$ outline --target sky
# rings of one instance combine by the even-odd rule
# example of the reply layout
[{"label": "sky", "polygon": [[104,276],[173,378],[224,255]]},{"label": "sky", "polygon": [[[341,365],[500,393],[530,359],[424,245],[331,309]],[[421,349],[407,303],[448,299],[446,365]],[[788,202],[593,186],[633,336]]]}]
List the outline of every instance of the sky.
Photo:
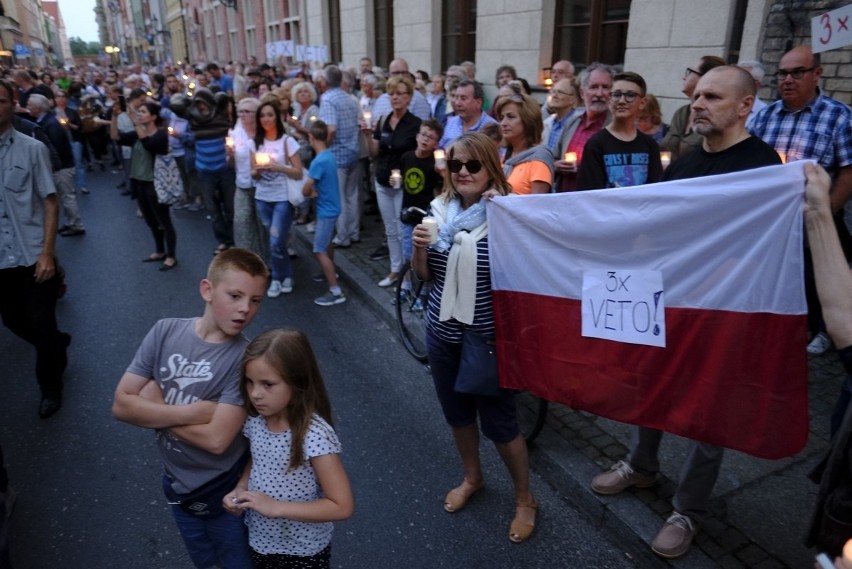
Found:
[{"label": "sky", "polygon": [[66,28],[66,33],[68,38],[79,37],[85,41],[90,42],[99,42],[98,31],[94,12],[95,0],[58,0],[60,9]]}]

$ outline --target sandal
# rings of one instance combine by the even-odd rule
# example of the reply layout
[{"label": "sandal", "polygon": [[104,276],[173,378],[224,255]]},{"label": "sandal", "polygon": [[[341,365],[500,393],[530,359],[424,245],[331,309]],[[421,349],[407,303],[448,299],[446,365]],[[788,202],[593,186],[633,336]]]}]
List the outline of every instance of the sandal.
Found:
[{"label": "sandal", "polygon": [[444,508],[446,512],[451,513],[457,512],[464,508],[471,497],[484,486],[484,482],[477,485],[473,485],[465,480],[461,485],[449,491],[444,500]]},{"label": "sandal", "polygon": [[161,261],[166,258],[166,253],[158,254],[160,253],[154,253],[147,257],[142,259],[142,262],[147,263],[152,262],[156,262]]},{"label": "sandal", "polygon": [[509,531],[509,540],[513,543],[520,544],[527,540],[533,532],[535,527],[535,516],[538,506],[534,498],[533,501],[527,504],[516,504],[516,509],[523,508],[532,509],[534,514],[533,519],[533,523],[526,522],[519,519],[517,516],[512,520]]}]

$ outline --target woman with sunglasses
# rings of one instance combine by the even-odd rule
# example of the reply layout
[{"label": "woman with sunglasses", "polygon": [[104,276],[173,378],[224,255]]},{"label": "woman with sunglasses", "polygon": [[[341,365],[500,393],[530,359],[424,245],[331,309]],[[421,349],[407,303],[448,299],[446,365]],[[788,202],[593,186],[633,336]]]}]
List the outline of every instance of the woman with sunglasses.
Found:
[{"label": "woman with sunglasses", "polygon": [[[397,282],[403,263],[400,218],[403,197],[402,192],[403,183],[400,168],[401,158],[403,154],[418,147],[416,137],[420,129],[421,119],[412,114],[408,109],[414,93],[414,83],[407,75],[392,76],[386,85],[387,92],[390,96],[392,112],[378,120],[370,139],[370,153],[375,159],[375,185],[378,204],[385,231],[390,259],[390,273],[379,282],[378,287],[389,287]],[[370,125],[364,122],[361,128],[370,133]]]},{"label": "woman with sunglasses", "polygon": [[534,98],[524,94],[513,94],[497,98],[495,105],[495,114],[500,123],[506,150],[504,157],[504,172],[515,194],[550,193],[553,182],[553,156],[547,146],[541,144],[543,125],[540,108]]},{"label": "woman with sunglasses", "polygon": [[459,512],[484,483],[479,454],[478,416],[483,434],[494,443],[511,476],[515,493],[515,513],[509,529],[509,540],[517,544],[525,541],[534,531],[537,504],[530,490],[527,448],[517,424],[513,391],[500,389],[499,396],[471,395],[455,391],[461,361],[463,334],[471,332],[489,337],[495,333],[488,248],[488,230],[484,197],[507,194],[512,190],[501,169],[498,153],[491,139],[480,133],[468,133],[457,139],[447,150],[447,178],[442,194],[431,202],[432,213],[439,223],[437,241],[432,243],[429,228],[423,224],[416,226],[413,233],[413,266],[419,278],[432,282],[425,319],[427,351],[436,392],[446,420],[451,427],[463,467],[463,482],[446,495],[443,508],[449,513]]},{"label": "woman with sunglasses", "polygon": [[671,151],[671,161],[700,147],[704,138],[693,131],[691,121],[691,103],[693,92],[701,76],[714,67],[726,65],[724,60],[715,56],[703,56],[691,66],[686,68],[683,78],[682,92],[686,95],[690,102],[675,111],[667,133],[660,144],[662,150]]}]

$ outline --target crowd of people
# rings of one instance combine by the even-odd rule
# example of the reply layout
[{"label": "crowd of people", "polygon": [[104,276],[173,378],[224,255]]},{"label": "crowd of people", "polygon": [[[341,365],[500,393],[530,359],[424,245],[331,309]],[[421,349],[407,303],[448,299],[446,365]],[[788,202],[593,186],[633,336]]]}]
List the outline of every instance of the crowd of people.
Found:
[{"label": "crowd of people", "polygon": [[[168,272],[178,266],[178,242],[172,210],[206,211],[211,224],[214,260],[201,288],[207,308],[201,319],[162,321],[151,331],[119,384],[113,409],[117,419],[160,431],[166,472],[164,488],[195,564],[203,568],[235,556],[234,566],[292,566],[273,563],[329,563],[330,521],[349,517],[353,506],[325,391],[305,336],[291,331],[269,332],[248,345],[242,336],[262,298],[291,293],[300,277],[328,283],[328,291],[314,302],[327,307],[346,302],[334,265],[334,251],[359,244],[362,215],[372,207],[382,218],[386,242],[369,256],[376,261],[388,260],[387,274],[376,286],[410,286],[399,279],[407,261],[421,278],[433,282],[425,319],[428,357],[440,406],[455,438],[462,466],[462,483],[446,494],[444,510],[459,513],[486,481],[479,460],[480,431],[494,443],[513,481],[515,512],[507,535],[514,544],[526,541],[534,531],[538,505],[530,490],[527,451],[517,426],[512,392],[461,391],[477,341],[493,345],[494,332],[485,201],[493,196],[616,188],[744,170],[795,160],[815,160],[822,170],[811,170],[809,191],[822,228],[829,213],[847,261],[852,254],[852,243],[842,212],[852,190],[852,110],[820,91],[820,56],[801,45],[784,54],[776,73],[779,100],[757,105],[764,67],[753,60],[734,67],[716,56],[703,56],[684,70],[682,92],[690,99],[667,124],[642,75],[598,63],[589,63],[577,77],[573,63],[559,60],[551,68],[552,85],[542,105],[510,65],[495,72],[496,97],[489,101],[472,62],[451,66],[443,73],[412,72],[404,59],[394,59],[385,72],[365,56],[357,69],[328,65],[318,69],[218,64],[45,71],[7,70],[0,84],[0,162],[5,188],[16,188],[25,199],[0,201],[0,216],[21,238],[4,238],[0,282],[8,293],[0,304],[4,325],[36,347],[43,419],[59,411],[69,335],[59,331],[54,313],[62,276],[55,259],[55,239],[86,234],[76,197],[87,192],[86,172],[98,168],[123,174],[117,189],[133,198],[153,237],[154,251],[140,259]],[[705,516],[724,449],[693,440],[673,500],[674,510],[651,544],[656,554],[672,558],[684,555]],[[595,493],[611,494],[656,483],[661,432],[637,427],[626,458],[590,482]],[[192,337],[200,337],[222,368],[202,391],[183,394],[157,371],[158,346],[168,342],[193,356]],[[847,344],[834,314],[823,314],[820,300],[827,299],[825,254],[805,255],[812,354]],[[320,271],[308,276],[295,275],[288,243],[293,223],[308,226]],[[286,507],[268,468],[283,467],[307,507]],[[852,375],[834,413],[833,431],[848,438],[846,416]],[[402,222],[399,214],[411,205],[431,213],[439,227]],[[242,525],[218,513],[247,514],[249,538],[240,538]],[[305,531],[305,542],[280,543],[283,531]],[[187,537],[200,526],[218,538],[203,540]],[[184,463],[172,457],[174,445],[184,448]],[[292,441],[279,442],[275,434],[292,431]],[[269,455],[285,448],[289,460]]]}]

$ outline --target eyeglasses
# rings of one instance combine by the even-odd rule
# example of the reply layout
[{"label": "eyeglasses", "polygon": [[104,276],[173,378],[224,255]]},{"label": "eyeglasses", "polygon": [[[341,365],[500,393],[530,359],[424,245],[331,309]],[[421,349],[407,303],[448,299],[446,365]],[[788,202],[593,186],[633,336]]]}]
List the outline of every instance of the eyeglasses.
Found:
[{"label": "eyeglasses", "polygon": [[576,97],[576,94],[572,92],[567,92],[562,90],[556,89],[551,89],[551,94],[560,96],[571,97]]},{"label": "eyeglasses", "polygon": [[791,70],[779,69],[775,74],[779,81],[784,79],[788,76],[792,77],[795,81],[801,79],[804,75],[806,73],[814,71],[817,67],[812,67],[810,68],[798,68]]},{"label": "eyeglasses", "polygon": [[694,73],[700,77],[704,74],[700,72],[693,69],[689,67],[687,67],[684,76],[684,80],[690,73]]},{"label": "eyeglasses", "polygon": [[428,140],[438,141],[438,137],[433,134],[425,132],[419,132],[418,135],[423,137]]},{"label": "eyeglasses", "polygon": [[237,114],[244,115],[252,114],[256,114],[256,111],[246,110],[239,110],[238,109]]},{"label": "eyeglasses", "polygon": [[482,168],[482,163],[478,160],[470,160],[465,162],[455,159],[447,160],[447,166],[450,172],[455,173],[459,173],[464,166],[469,174],[477,174]]},{"label": "eyeglasses", "polygon": [[629,103],[634,102],[639,95],[638,93],[631,91],[621,92],[623,91],[613,91],[611,94],[611,98],[613,101],[617,101],[623,98]]}]

